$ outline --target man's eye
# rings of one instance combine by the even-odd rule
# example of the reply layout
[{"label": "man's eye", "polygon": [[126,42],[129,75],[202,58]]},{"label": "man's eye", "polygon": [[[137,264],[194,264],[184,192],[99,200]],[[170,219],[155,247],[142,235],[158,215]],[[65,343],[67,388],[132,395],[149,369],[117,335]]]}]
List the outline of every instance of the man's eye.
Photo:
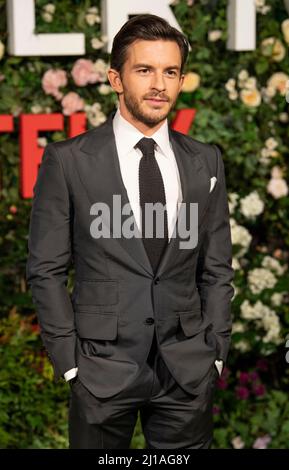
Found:
[{"label": "man's eye", "polygon": [[149,70],[147,69],[140,69],[139,72],[146,72]]},{"label": "man's eye", "polygon": [[171,70],[167,72],[169,73],[168,74],[171,76],[176,76],[176,72],[172,70]]}]

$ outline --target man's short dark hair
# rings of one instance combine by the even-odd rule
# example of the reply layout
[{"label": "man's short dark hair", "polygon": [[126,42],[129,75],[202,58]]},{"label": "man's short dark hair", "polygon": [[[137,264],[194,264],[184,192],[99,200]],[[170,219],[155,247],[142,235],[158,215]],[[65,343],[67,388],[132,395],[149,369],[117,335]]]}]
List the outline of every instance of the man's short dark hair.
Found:
[{"label": "man's short dark hair", "polygon": [[182,59],[181,62],[181,69],[180,73],[182,73],[186,62],[189,50],[189,43],[186,37],[182,33],[172,26],[163,18],[152,14],[135,15],[125,23],[114,38],[111,53],[110,67],[122,74],[122,69],[126,60],[128,47],[136,40],[160,40],[175,41],[178,45],[180,49]]}]

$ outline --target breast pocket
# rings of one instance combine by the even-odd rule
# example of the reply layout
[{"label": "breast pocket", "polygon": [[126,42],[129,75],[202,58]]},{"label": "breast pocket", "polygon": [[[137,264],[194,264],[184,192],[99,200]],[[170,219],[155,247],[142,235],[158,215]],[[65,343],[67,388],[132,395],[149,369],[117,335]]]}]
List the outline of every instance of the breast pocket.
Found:
[{"label": "breast pocket", "polygon": [[84,279],[76,282],[76,288],[74,296],[74,303],[77,310],[93,311],[93,306],[99,306],[116,305],[119,301],[119,291],[118,280],[104,280],[88,279]]}]

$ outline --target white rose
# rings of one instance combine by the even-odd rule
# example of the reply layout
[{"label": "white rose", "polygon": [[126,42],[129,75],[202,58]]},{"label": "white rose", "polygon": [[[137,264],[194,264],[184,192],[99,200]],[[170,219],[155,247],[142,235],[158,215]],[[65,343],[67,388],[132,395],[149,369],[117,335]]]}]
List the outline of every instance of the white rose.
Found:
[{"label": "white rose", "polygon": [[267,186],[267,190],[275,199],[279,199],[280,198],[288,195],[288,186],[285,180],[281,178],[271,178]]},{"label": "white rose", "polygon": [[91,45],[93,49],[101,49],[103,47],[104,43],[104,42],[101,41],[97,38],[92,38],[91,41]]},{"label": "white rose", "polygon": [[274,274],[270,271],[264,268],[256,268],[248,272],[248,278],[250,290],[255,294],[262,292],[262,290],[269,288],[273,288],[277,282],[277,279]]},{"label": "white rose", "polygon": [[52,22],[53,18],[52,14],[49,14],[51,13],[44,11],[46,12],[43,12],[41,16],[42,16],[42,18],[44,21],[49,23]]},{"label": "white rose", "polygon": [[100,103],[97,102],[92,105],[85,105],[85,111],[87,115],[87,117],[90,123],[95,127],[99,126],[101,124],[106,121],[106,117],[104,113],[102,112]]},{"label": "white rose", "polygon": [[43,8],[44,10],[52,15],[55,13],[55,8],[56,8],[54,4],[50,3],[49,3],[43,6]]},{"label": "white rose", "polygon": [[279,114],[279,118],[280,122],[285,123],[287,123],[289,121],[289,117],[288,113],[284,112],[283,112]]},{"label": "white rose", "polygon": [[106,95],[110,94],[113,90],[111,86],[106,84],[102,83],[98,88],[99,93],[102,95]]},{"label": "white rose", "polygon": [[257,84],[257,81],[255,77],[251,77],[247,79],[244,84],[244,88],[251,90],[257,89],[256,88]]},{"label": "white rose", "polygon": [[214,42],[220,39],[222,35],[222,31],[220,30],[213,30],[215,31],[210,31],[208,34],[208,39],[210,42]]},{"label": "white rose", "polygon": [[237,224],[235,220],[232,218],[230,218],[230,223],[232,242],[233,245],[240,245],[240,247],[239,252],[234,256],[240,257],[244,255],[247,251],[252,240],[252,237],[248,230],[244,227]]},{"label": "white rose", "polygon": [[283,302],[284,294],[283,292],[275,292],[271,297],[271,303],[275,306],[281,306]]},{"label": "white rose", "polygon": [[264,203],[261,199],[257,191],[254,191],[245,197],[240,200],[240,211],[245,217],[249,218],[253,218],[262,213],[264,209]]},{"label": "white rose", "polygon": [[226,82],[225,87],[227,91],[231,92],[235,90],[236,82],[236,80],[232,78],[231,78]]},{"label": "white rose", "polygon": [[287,267],[286,265],[282,266],[279,261],[275,258],[268,255],[267,255],[263,258],[262,263],[262,267],[270,269],[274,271],[276,275],[282,275],[286,271]]},{"label": "white rose", "polygon": [[238,97],[239,96],[237,91],[236,90],[232,90],[234,91],[229,92],[229,99],[233,101],[237,99]]},{"label": "white rose", "polygon": [[239,73],[238,76],[239,80],[244,81],[248,79],[249,77],[248,71],[246,69],[242,69]]},{"label": "white rose", "polygon": [[281,27],[285,42],[288,44],[289,44],[289,19],[287,19],[282,22]]},{"label": "white rose", "polygon": [[278,145],[278,144],[277,140],[272,137],[268,138],[265,142],[266,147],[271,150],[274,150]]}]

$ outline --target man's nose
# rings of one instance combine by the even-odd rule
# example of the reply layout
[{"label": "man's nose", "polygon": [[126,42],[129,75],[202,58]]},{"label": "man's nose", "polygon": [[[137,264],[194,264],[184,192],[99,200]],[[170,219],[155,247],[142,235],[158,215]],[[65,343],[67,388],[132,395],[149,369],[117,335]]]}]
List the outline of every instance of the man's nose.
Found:
[{"label": "man's nose", "polygon": [[154,74],[152,79],[151,86],[152,87],[161,91],[166,89],[166,86],[164,77],[161,71],[160,73],[156,73]]}]

